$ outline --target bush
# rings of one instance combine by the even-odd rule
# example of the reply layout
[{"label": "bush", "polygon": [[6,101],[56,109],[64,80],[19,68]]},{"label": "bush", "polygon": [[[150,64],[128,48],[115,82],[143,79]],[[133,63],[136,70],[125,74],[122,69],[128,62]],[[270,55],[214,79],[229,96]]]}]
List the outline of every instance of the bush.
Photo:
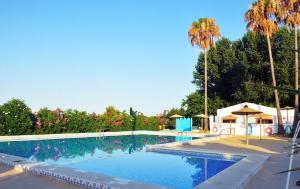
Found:
[{"label": "bush", "polygon": [[41,134],[60,133],[61,133],[62,129],[61,128],[61,123],[62,119],[61,118],[57,112],[58,109],[54,111],[52,111],[47,108],[41,108],[36,114],[36,118],[37,118],[35,131],[37,131],[34,133]]},{"label": "bush", "polygon": [[152,116],[148,118],[149,121],[148,130],[159,130],[159,121],[157,116]]},{"label": "bush", "polygon": [[96,132],[98,128],[99,124],[99,122],[97,116],[94,114],[87,114],[87,112],[82,112],[75,110],[68,110],[64,112],[64,127],[66,132],[71,133],[90,132]]},{"label": "bush", "polygon": [[138,115],[136,118],[136,130],[158,130],[159,128],[157,118],[155,116],[151,117],[147,117],[143,115]]},{"label": "bush", "polygon": [[99,128],[109,131],[125,131],[132,130],[133,128],[133,118],[129,115],[124,112],[120,112],[120,111],[111,106],[107,108],[106,107],[106,112],[102,115],[100,117],[101,127]]},{"label": "bush", "polygon": [[16,99],[12,99],[6,103],[1,106],[0,107],[0,131],[1,135],[16,135],[31,134],[33,130],[33,121],[34,119],[31,111],[29,107],[21,100]]}]

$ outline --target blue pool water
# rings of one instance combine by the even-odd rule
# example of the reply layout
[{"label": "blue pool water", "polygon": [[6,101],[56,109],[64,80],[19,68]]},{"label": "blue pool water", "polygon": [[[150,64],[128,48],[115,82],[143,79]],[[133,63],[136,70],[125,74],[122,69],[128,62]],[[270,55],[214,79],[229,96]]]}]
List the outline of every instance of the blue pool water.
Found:
[{"label": "blue pool water", "polygon": [[77,170],[86,171],[113,176],[147,183],[154,184],[181,189],[190,189],[213,176],[242,159],[242,156],[226,156],[214,154],[205,154],[168,151],[152,152],[146,152],[146,145],[150,145],[180,141],[193,140],[189,137],[162,136],[146,135],[131,135],[129,136],[112,136],[99,139],[95,138],[86,138],[66,139],[44,140],[27,141],[5,142],[0,142],[0,152],[23,157],[32,160],[41,161],[73,168]]}]

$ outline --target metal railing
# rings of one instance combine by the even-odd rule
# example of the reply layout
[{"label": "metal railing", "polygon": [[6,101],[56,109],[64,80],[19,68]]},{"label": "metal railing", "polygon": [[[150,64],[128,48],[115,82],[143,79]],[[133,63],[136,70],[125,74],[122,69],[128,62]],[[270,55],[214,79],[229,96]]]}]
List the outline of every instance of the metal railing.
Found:
[{"label": "metal railing", "polygon": [[97,135],[99,136],[95,138],[97,139],[103,139],[105,137],[105,133],[104,135],[105,130],[104,129],[100,129],[96,131],[99,135]]},{"label": "metal railing", "polygon": [[297,138],[300,130],[300,119],[297,124],[297,126],[292,140],[292,144],[290,158],[288,170],[286,182],[285,189],[288,189],[289,187],[290,180],[291,174],[291,172],[293,160],[295,149],[295,148],[300,146],[297,142]]},{"label": "metal railing", "polygon": [[189,134],[187,132],[183,131],[178,131],[177,134],[177,136],[187,136]]}]

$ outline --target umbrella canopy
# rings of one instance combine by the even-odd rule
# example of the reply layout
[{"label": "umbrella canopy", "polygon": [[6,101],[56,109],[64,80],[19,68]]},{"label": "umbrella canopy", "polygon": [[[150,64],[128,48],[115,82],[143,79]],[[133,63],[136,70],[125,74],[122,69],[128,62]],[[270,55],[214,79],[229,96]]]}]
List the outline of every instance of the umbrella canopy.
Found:
[{"label": "umbrella canopy", "polygon": [[261,113],[257,114],[253,117],[260,119],[273,119],[273,116],[269,114],[264,113]]},{"label": "umbrella canopy", "polygon": [[246,117],[245,125],[246,129],[246,133],[245,131],[246,137],[246,143],[248,146],[248,115],[253,115],[258,114],[263,112],[247,107],[249,106],[245,105],[243,108],[237,111],[232,112],[232,114],[239,115],[245,115]]},{"label": "umbrella canopy", "polygon": [[262,120],[268,120],[273,119],[273,116],[269,114],[263,113],[258,114],[254,115],[254,117],[260,120],[260,140],[262,139],[261,136],[262,138],[261,134],[262,136],[261,128]]},{"label": "umbrella canopy", "polygon": [[224,120],[229,121],[231,120],[235,120],[239,117],[233,115],[229,115],[224,117],[223,118],[223,122]]},{"label": "umbrella canopy", "polygon": [[169,117],[171,118],[183,118],[183,116],[176,114],[171,116]]},{"label": "umbrella canopy", "polygon": [[197,114],[199,115],[195,115],[194,117],[201,118],[207,118],[209,117],[203,114]]},{"label": "umbrella canopy", "polygon": [[231,136],[231,122],[234,121],[235,122],[238,117],[233,115],[229,115],[224,117],[223,116],[223,121],[229,121],[230,125],[229,130]]},{"label": "umbrella canopy", "polygon": [[252,115],[262,113],[262,112],[248,107],[248,105],[245,105],[243,108],[237,111],[233,111],[232,114],[239,115]]},{"label": "umbrella canopy", "polygon": [[283,108],[280,109],[285,110],[291,110],[295,108],[293,107],[287,106]]}]

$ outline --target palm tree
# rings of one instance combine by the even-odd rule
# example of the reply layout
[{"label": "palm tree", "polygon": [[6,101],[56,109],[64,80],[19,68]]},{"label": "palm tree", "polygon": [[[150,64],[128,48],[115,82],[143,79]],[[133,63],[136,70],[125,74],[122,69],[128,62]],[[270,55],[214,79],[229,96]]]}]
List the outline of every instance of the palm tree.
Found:
[{"label": "palm tree", "polygon": [[207,73],[207,53],[210,48],[215,46],[215,38],[220,36],[220,33],[219,28],[216,24],[214,19],[212,18],[201,18],[197,21],[193,22],[190,28],[189,27],[188,35],[192,45],[193,46],[197,45],[198,46],[204,50],[204,55],[205,63],[204,61],[205,73],[204,91],[205,93],[205,108],[204,112],[206,116],[204,124],[204,130],[208,132],[208,117],[207,119],[208,113],[208,109],[207,88],[207,82],[208,78]]},{"label": "palm tree", "polygon": [[[294,29],[294,38],[295,58],[295,90],[298,90],[298,83],[299,79],[298,70],[299,69],[298,62],[299,62],[298,57],[298,28],[300,25],[300,1],[298,0],[280,0],[281,6],[283,8],[279,9],[282,11],[278,11],[276,15],[279,21],[283,22],[284,24],[290,28]],[[295,93],[295,108],[294,121],[293,125],[294,125],[293,130],[293,132],[296,127],[296,125],[299,119],[298,117],[299,107],[299,95]]]},{"label": "palm tree", "polygon": [[[273,86],[275,87],[277,86],[276,81],[274,68],[274,64],[270,39],[274,33],[278,30],[278,26],[277,22],[273,18],[276,13],[281,9],[280,4],[278,0],[257,0],[259,1],[253,3],[250,9],[246,12],[245,16],[245,20],[247,23],[247,28],[251,30],[255,33],[260,34],[266,36],[268,48],[269,56]],[[278,91],[277,89],[274,89],[274,93],[277,113],[278,121],[278,131],[279,135],[284,133],[284,129],[282,121],[282,118],[280,110],[280,104],[279,100]]]}]

